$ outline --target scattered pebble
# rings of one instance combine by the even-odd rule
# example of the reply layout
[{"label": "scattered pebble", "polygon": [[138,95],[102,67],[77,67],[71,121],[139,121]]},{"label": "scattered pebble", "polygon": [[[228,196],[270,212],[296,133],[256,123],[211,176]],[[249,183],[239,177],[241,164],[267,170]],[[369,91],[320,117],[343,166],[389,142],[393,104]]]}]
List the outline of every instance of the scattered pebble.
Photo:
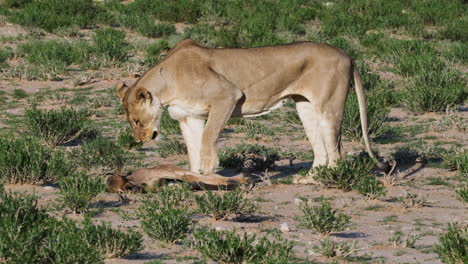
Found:
[{"label": "scattered pebble", "polygon": [[280,226],[280,231],[284,232],[288,232],[290,231],[289,227],[287,223],[282,223]]},{"label": "scattered pebble", "polygon": [[299,205],[304,201],[298,198],[296,198],[295,197],[294,202],[296,205]]}]

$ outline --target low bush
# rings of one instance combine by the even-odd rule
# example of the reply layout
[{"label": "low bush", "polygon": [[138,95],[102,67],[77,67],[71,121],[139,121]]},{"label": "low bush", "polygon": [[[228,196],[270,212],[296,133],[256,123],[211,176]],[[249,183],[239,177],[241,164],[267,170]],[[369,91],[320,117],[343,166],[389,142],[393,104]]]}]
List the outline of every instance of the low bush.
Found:
[{"label": "low bush", "polygon": [[186,199],[190,193],[186,186],[178,187],[169,187],[165,186],[160,189],[160,193],[150,195],[145,198],[141,206],[139,207],[138,214],[141,220],[142,228],[150,237],[154,239],[173,243],[185,237],[190,228],[191,223],[190,214],[186,203]]},{"label": "low bush", "polygon": [[132,135],[131,128],[127,127],[127,128],[120,131],[117,141],[118,145],[120,145],[122,148],[130,150],[131,149],[137,149],[142,147],[144,143],[140,142],[136,142],[133,137]]},{"label": "low bush", "polygon": [[451,264],[457,264],[468,263],[468,229],[465,227],[458,227],[454,224],[448,224],[448,232],[439,238],[440,244],[436,245],[435,249],[440,258],[444,263]]},{"label": "low bush", "polygon": [[49,71],[53,73],[58,74],[65,72],[68,66],[75,64],[80,65],[89,62],[91,54],[90,46],[84,42],[80,42],[72,43],[64,41],[52,40],[44,40],[46,41],[37,40],[21,43],[18,47],[17,51],[18,55],[23,56],[26,61],[37,67],[42,67],[42,71],[46,73]]},{"label": "low bush", "polygon": [[72,1],[64,0],[43,0],[39,1],[24,1],[21,5],[22,9],[13,10],[12,14],[9,17],[10,22],[22,25],[28,27],[38,27],[50,32],[54,31],[54,30],[75,25],[83,28],[88,25],[93,25],[105,16],[105,11],[91,0],[76,0]]},{"label": "low bush", "polygon": [[239,236],[233,231],[223,231],[219,232],[213,229],[203,228],[199,228],[193,231],[193,237],[190,244],[205,257],[221,263],[250,263],[269,264],[278,263],[280,264],[291,263],[295,258],[293,250],[294,243],[284,239],[277,234],[271,240],[266,236],[257,239],[256,234],[250,235],[246,233]]},{"label": "low bush", "polygon": [[96,31],[96,33],[93,38],[93,45],[94,53],[98,56],[102,57],[110,62],[123,62],[128,58],[129,46],[125,39],[126,35],[124,31],[117,30],[110,28],[104,28]]},{"label": "low bush", "polygon": [[[170,49],[169,43],[165,39],[161,39],[156,41],[150,45],[145,49],[145,57],[144,64],[148,66],[153,66],[157,64],[162,60],[163,57],[161,53]],[[163,118],[168,118],[167,115],[167,109],[165,109],[163,113],[166,116]]]},{"label": "low bush", "polygon": [[84,142],[79,149],[73,150],[72,155],[78,163],[81,166],[85,168],[92,168],[96,167],[113,168],[117,165],[119,160],[125,162],[128,158],[127,153],[113,141],[107,138],[99,137],[93,140]]},{"label": "low bush", "polygon": [[390,241],[395,247],[399,247],[414,248],[416,242],[419,237],[419,236],[415,234],[408,235],[402,234],[404,233],[400,231],[396,231],[389,239],[389,243]]},{"label": "low bush", "polygon": [[351,156],[344,160],[338,160],[335,167],[331,168],[320,166],[314,168],[312,177],[317,181],[328,187],[335,187],[345,191],[355,190],[357,192],[372,199],[385,195],[385,190],[384,186],[380,184],[372,173],[375,163],[370,157],[363,155],[358,155],[356,156]]},{"label": "low bush", "polygon": [[8,263],[102,263],[105,257],[118,257],[142,249],[141,235],[133,232],[127,234],[117,230],[112,230],[109,225],[105,224],[94,226],[88,221],[84,221],[82,229],[72,220],[65,218],[59,220],[46,214],[45,210],[37,208],[37,197],[25,195],[16,195],[6,192],[0,187],[0,231],[0,258]]},{"label": "low bush", "polygon": [[9,49],[4,48],[0,48],[0,68],[4,68],[8,67],[8,65],[7,60],[11,57],[12,53],[13,52]]},{"label": "low bush", "polygon": [[264,171],[274,167],[275,162],[279,160],[280,158],[278,150],[276,148],[264,147],[257,144],[239,144],[232,148],[226,148],[221,150],[220,155],[220,165],[225,168],[235,168],[240,170],[244,168],[257,171]]},{"label": "low bush", "polygon": [[468,204],[468,185],[466,182],[462,187],[456,190],[457,198],[459,200],[466,204]]},{"label": "low bush", "polygon": [[143,35],[147,37],[154,38],[158,38],[168,36],[176,33],[176,30],[173,24],[161,23],[159,24],[147,24],[139,25],[136,30]]},{"label": "low bush", "polygon": [[90,110],[84,109],[79,110],[63,108],[59,110],[41,110],[36,108],[36,106],[33,106],[25,111],[25,121],[31,134],[35,135],[43,139],[49,146],[61,145],[69,142],[75,139],[83,139],[96,137],[98,133],[93,123],[89,118],[91,114]]},{"label": "low bush", "polygon": [[468,175],[468,149],[463,150],[461,149],[455,149],[455,150],[447,152],[443,157],[443,165],[447,168],[452,170],[456,170],[462,175]]},{"label": "low bush", "polygon": [[109,223],[102,222],[98,225],[91,224],[90,218],[86,218],[82,225],[83,227],[83,231],[87,234],[86,238],[90,245],[94,245],[103,257],[108,258],[114,258],[126,255],[132,252],[135,252],[143,249],[142,239],[142,235],[132,230],[126,233],[113,229]]},{"label": "low bush", "polygon": [[405,108],[414,113],[435,112],[443,112],[449,107],[457,106],[467,98],[468,92],[466,89],[466,82],[458,71],[443,71],[441,72],[425,72],[415,77],[415,83],[404,90],[403,101]]},{"label": "low bush", "polygon": [[247,138],[256,138],[257,135],[264,136],[271,136],[275,135],[275,134],[274,130],[260,123],[252,121],[248,121],[237,131],[244,133],[246,133],[245,134]]},{"label": "low bush", "polygon": [[326,201],[321,201],[319,205],[314,207],[309,207],[306,202],[301,203],[300,208],[303,214],[302,216],[298,217],[298,220],[302,226],[306,228],[311,229],[321,234],[328,234],[334,232],[339,232],[345,230],[350,224],[350,216],[347,215],[337,210],[333,209],[330,203]]},{"label": "low bush", "polygon": [[0,182],[6,182],[12,184],[19,184],[28,183],[32,184],[53,182],[58,179],[67,175],[74,170],[74,165],[68,161],[64,154],[60,152],[53,152],[49,149],[43,146],[33,139],[29,138],[21,138],[14,140],[8,140],[0,137]]},{"label": "low bush", "polygon": [[21,8],[28,4],[32,2],[34,0],[3,0],[0,2],[0,6],[3,6],[7,8]]},{"label": "low bush", "polygon": [[27,98],[29,96],[28,93],[21,89],[15,89],[13,92],[13,98],[20,100],[19,99]]},{"label": "low bush", "polygon": [[346,257],[356,251],[356,244],[349,243],[345,241],[340,242],[332,240],[333,239],[324,239],[319,241],[319,245],[313,246],[313,250],[315,254],[329,258],[342,257]]},{"label": "low bush", "polygon": [[97,195],[105,190],[105,185],[101,179],[97,177],[93,177],[89,176],[84,173],[73,173],[69,175],[61,178],[58,182],[60,186],[59,200],[63,206],[67,207],[73,211],[73,213],[84,213],[88,211],[92,201]]},{"label": "low bush", "polygon": [[204,194],[195,196],[195,200],[197,205],[197,212],[211,217],[217,221],[220,220],[224,220],[228,217],[233,214],[237,215],[241,215],[253,213],[257,209],[255,204],[249,199],[245,197],[245,191],[241,190],[239,187],[231,191],[227,191],[222,194],[221,195],[207,189]]}]

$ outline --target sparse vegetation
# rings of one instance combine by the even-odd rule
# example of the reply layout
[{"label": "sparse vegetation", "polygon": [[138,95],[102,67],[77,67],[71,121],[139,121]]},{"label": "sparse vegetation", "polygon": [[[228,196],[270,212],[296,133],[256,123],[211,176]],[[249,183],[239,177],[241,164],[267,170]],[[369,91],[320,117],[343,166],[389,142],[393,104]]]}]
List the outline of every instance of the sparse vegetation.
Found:
[{"label": "sparse vegetation", "polygon": [[124,31],[117,30],[110,28],[98,29],[93,39],[94,44],[93,48],[96,54],[106,60],[110,62],[121,62],[127,59],[129,49],[128,44],[125,40],[126,35]]},{"label": "sparse vegetation", "polygon": [[97,195],[105,190],[105,186],[102,179],[95,177],[89,176],[84,173],[72,173],[68,175],[59,179],[58,183],[60,186],[60,193],[59,200],[63,206],[68,207],[74,213],[83,213],[88,211],[92,201]]},{"label": "sparse vegetation", "polygon": [[468,262],[468,229],[465,227],[459,227],[454,224],[449,224],[447,233],[439,238],[440,244],[436,245],[435,249],[438,254],[440,259],[445,263],[450,264],[460,264]]},{"label": "sparse vegetation", "polygon": [[213,229],[203,228],[194,229],[191,246],[201,253],[205,257],[221,263],[290,263],[294,258],[293,248],[294,244],[293,242],[283,239],[279,235],[275,235],[273,241],[265,236],[258,239],[255,234],[251,235],[246,234],[238,235],[233,231],[217,231]]},{"label": "sparse vegetation", "polygon": [[141,236],[134,232],[126,233],[111,229],[109,225],[103,224],[94,227],[89,221],[85,221],[82,229],[72,220],[65,218],[59,220],[46,214],[45,210],[37,208],[37,197],[8,193],[0,186],[0,227],[2,231],[0,235],[0,257],[8,263],[75,263],[79,262],[94,263],[101,263],[105,257],[118,257],[142,249]]},{"label": "sparse vegetation", "polygon": [[372,173],[374,166],[374,162],[370,157],[362,155],[358,155],[356,156],[351,156],[344,160],[338,160],[335,168],[329,168],[322,166],[316,167],[313,171],[313,178],[328,187],[335,187],[345,191],[353,190],[369,198],[374,199],[385,194],[385,187],[381,184],[379,182]]},{"label": "sparse vegetation", "polygon": [[33,139],[27,137],[14,140],[9,140],[4,138],[0,138],[0,182],[4,182],[14,184],[30,183],[31,184],[53,182],[58,179],[67,175],[72,171],[74,167],[66,158],[62,152],[53,152],[49,149],[41,145]]},{"label": "sparse vegetation", "polygon": [[139,208],[138,214],[141,220],[143,230],[152,238],[161,241],[173,243],[185,237],[190,228],[191,223],[190,214],[186,202],[190,192],[186,187],[182,186],[182,188],[176,187],[170,187],[164,186],[158,191],[161,193],[150,195],[145,198],[142,204]]},{"label": "sparse vegetation", "polygon": [[204,194],[195,196],[195,200],[198,208],[197,211],[202,214],[207,215],[211,217],[216,220],[223,220],[233,214],[237,215],[241,215],[253,213],[256,209],[256,205],[249,199],[245,196],[246,192],[240,189],[241,188],[237,188],[231,191],[227,191],[222,194],[218,194],[210,190],[206,190]]},{"label": "sparse vegetation", "polygon": [[91,138],[96,137],[98,133],[93,123],[89,118],[91,114],[90,110],[84,109],[79,110],[63,108],[59,110],[39,110],[35,105],[26,110],[25,115],[26,123],[31,134],[36,135],[44,140],[49,146],[61,145],[69,142],[75,139],[82,138]]},{"label": "sparse vegetation", "polygon": [[321,201],[318,206],[310,207],[306,202],[300,203],[300,208],[303,214],[302,216],[298,217],[298,220],[302,226],[306,228],[311,229],[321,234],[328,234],[334,232],[339,232],[345,230],[350,224],[350,217],[347,215],[337,210],[332,208],[331,204],[327,201]]},{"label": "sparse vegetation", "polygon": [[[359,0],[341,1],[319,0],[176,0],[0,0],[0,197],[0,263],[103,263],[105,258],[117,258],[142,248],[141,235],[125,228],[135,225],[145,233],[148,249],[130,257],[159,264],[164,262],[269,263],[350,262],[401,262],[422,259],[433,261],[433,252],[439,252],[442,263],[466,263],[466,223],[453,224],[435,248],[429,243],[444,224],[441,213],[463,220],[468,193],[466,148],[463,141],[467,128],[466,123],[468,43],[467,10],[465,0]],[[115,96],[115,83],[122,80],[130,86],[149,68],[161,62],[179,41],[188,38],[219,48],[249,48],[305,41],[326,43],[341,49],[357,63],[364,82],[371,138],[381,149],[383,158],[392,155],[397,165],[393,174],[383,176],[370,159],[362,156],[345,158],[333,169],[323,167],[310,170],[314,156],[294,106],[295,97],[286,100],[286,107],[252,119],[230,118],[217,143],[224,176],[241,173],[253,180],[247,195],[237,195],[239,190],[193,192],[184,184],[168,181],[169,186],[141,186],[144,193],[120,193],[94,197],[106,177],[114,173],[118,164],[124,163],[123,172],[159,164],[171,164],[188,169],[189,165],[178,122],[169,117],[167,109],[163,110],[161,125],[162,140],[154,145],[134,142],[119,97]],[[363,233],[347,231],[309,243],[310,233],[293,217],[304,214],[292,207],[308,199],[310,208],[324,201],[333,202],[352,216],[358,231],[368,225],[368,232],[358,239],[361,246],[357,250],[354,237]],[[358,151],[358,144],[363,145],[356,94],[351,87],[345,108],[341,133],[346,151]],[[38,112],[60,112],[62,107],[76,112],[87,111],[91,132],[72,130],[82,122],[63,115],[50,122],[37,118],[36,126],[50,134],[42,135],[28,126],[28,104],[35,106]],[[324,190],[324,186],[288,186],[297,176],[316,177],[315,181],[333,189]],[[249,201],[263,205],[253,215],[230,213]],[[232,81],[227,69],[215,62],[212,69]],[[9,190],[36,193],[37,197],[9,193]],[[167,249],[159,242],[152,239],[178,244]],[[59,200],[69,191],[70,206]],[[73,206],[81,207],[79,216],[70,215]],[[188,236],[193,248],[180,247]],[[214,224],[211,228],[200,228],[196,222]],[[248,111],[248,104],[242,105],[243,97],[236,106]],[[434,200],[431,194],[435,189],[442,199]],[[276,63],[278,69],[290,67],[287,63]],[[164,77],[171,77],[170,69],[165,67]],[[295,259],[294,251],[308,259]],[[432,236],[422,241],[416,239],[425,235]],[[184,61],[199,60],[189,56]],[[90,180],[102,181],[94,186]],[[288,78],[278,78],[287,84]],[[384,250],[372,250],[383,245]],[[354,254],[363,249],[363,255]]]},{"label": "sparse vegetation", "polygon": [[187,150],[186,145],[175,138],[168,138],[163,141],[159,143],[158,144],[157,152],[158,152],[161,157],[166,158],[172,155],[179,154],[187,154]]},{"label": "sparse vegetation", "polygon": [[357,251],[356,243],[349,243],[345,241],[340,242],[332,240],[333,239],[324,239],[319,241],[319,245],[313,246],[313,250],[315,254],[329,258],[342,257],[346,257],[353,253]]},{"label": "sparse vegetation", "polygon": [[84,142],[79,149],[77,149],[72,152],[72,155],[75,159],[82,167],[87,168],[99,167],[110,168],[114,169],[116,166],[119,160],[123,162],[128,159],[127,153],[113,141],[110,139],[102,137],[97,137],[96,139],[89,141]]}]

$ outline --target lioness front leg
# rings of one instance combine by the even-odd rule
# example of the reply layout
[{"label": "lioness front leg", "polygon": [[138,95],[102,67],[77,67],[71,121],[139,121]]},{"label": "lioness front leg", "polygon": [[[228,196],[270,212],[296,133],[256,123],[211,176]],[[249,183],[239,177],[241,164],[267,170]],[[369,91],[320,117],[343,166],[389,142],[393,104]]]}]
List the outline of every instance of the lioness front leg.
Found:
[{"label": "lioness front leg", "polygon": [[199,173],[201,164],[201,158],[200,156],[201,152],[202,136],[205,123],[205,120],[201,119],[198,119],[190,117],[187,117],[178,121],[187,147],[190,164],[190,168],[192,172]]},{"label": "lioness front leg", "polygon": [[205,175],[212,174],[214,170],[218,165],[218,158],[216,146],[216,142],[219,136],[221,131],[232,114],[235,106],[240,98],[235,98],[235,97],[231,100],[227,101],[222,101],[216,104],[211,106],[207,122],[204,129],[202,138],[201,155],[201,166],[200,173]]}]

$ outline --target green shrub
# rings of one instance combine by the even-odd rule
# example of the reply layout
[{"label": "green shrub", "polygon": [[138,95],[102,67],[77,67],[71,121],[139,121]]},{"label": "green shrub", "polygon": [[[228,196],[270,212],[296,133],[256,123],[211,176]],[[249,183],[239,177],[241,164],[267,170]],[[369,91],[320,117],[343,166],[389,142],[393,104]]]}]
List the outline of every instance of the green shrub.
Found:
[{"label": "green shrub", "polygon": [[168,138],[158,143],[157,153],[163,158],[166,158],[173,155],[178,154],[187,154],[187,149],[185,144],[180,142],[178,139],[172,138]]},{"label": "green shrub", "polygon": [[283,239],[277,233],[271,241],[267,236],[257,239],[256,234],[250,235],[246,233],[239,236],[233,231],[223,231],[219,232],[213,229],[199,228],[193,231],[193,238],[191,242],[191,246],[201,253],[205,257],[221,263],[266,263],[271,264],[276,263],[283,264],[292,262],[294,258],[293,248],[294,244],[293,242]]},{"label": "green shrub", "polygon": [[114,142],[107,138],[99,137],[91,141],[87,141],[83,143],[79,149],[73,151],[72,155],[79,164],[85,168],[101,167],[110,168],[115,168],[115,167],[119,160],[123,162],[127,159],[126,152]]},{"label": "green shrub", "polygon": [[142,239],[142,235],[132,230],[126,233],[116,230],[111,227],[109,223],[102,222],[101,224],[95,225],[91,223],[90,218],[86,218],[83,224],[83,230],[86,234],[86,238],[90,245],[96,246],[100,254],[106,258],[114,258],[126,255],[132,252],[135,252],[143,249]]},{"label": "green shrub", "polygon": [[448,232],[439,238],[440,244],[436,245],[435,249],[438,254],[440,259],[445,263],[450,264],[460,264],[468,262],[468,228],[458,227],[453,224],[448,224]]},{"label": "green shrub", "polygon": [[0,50],[0,68],[6,68],[8,66],[7,59],[11,58],[12,52],[10,49],[2,48]]},{"label": "green shrub", "polygon": [[258,135],[272,136],[276,134],[275,133],[274,130],[260,123],[251,121],[247,121],[244,126],[240,127],[239,132],[241,132],[245,133],[246,137],[249,138],[254,138]]},{"label": "green shrub", "polygon": [[451,151],[446,153],[443,157],[443,162],[444,166],[450,169],[454,170],[458,170],[458,172],[462,175],[468,175],[468,149],[463,150],[459,149],[457,150]]},{"label": "green shrub", "polygon": [[137,149],[142,147],[144,143],[140,142],[136,142],[133,137],[132,135],[131,128],[127,127],[126,129],[120,131],[120,133],[117,140],[118,145],[125,149]]},{"label": "green shrub", "polygon": [[195,196],[195,200],[198,208],[197,212],[211,217],[217,221],[220,220],[224,220],[228,217],[233,214],[237,215],[241,215],[253,213],[256,209],[256,205],[249,199],[244,196],[245,192],[238,188],[234,189],[235,190],[225,192],[221,195],[207,189],[204,194]]},{"label": "green shrub", "polygon": [[92,201],[97,195],[105,190],[105,185],[101,178],[93,177],[89,176],[84,173],[73,173],[69,175],[61,178],[58,182],[60,186],[60,194],[59,199],[63,206],[67,207],[75,213],[80,213],[87,212],[89,208]]},{"label": "green shrub", "polygon": [[15,89],[13,92],[13,97],[16,99],[21,99],[25,98],[29,96],[28,93],[21,89]]},{"label": "green shrub", "polygon": [[456,190],[457,198],[459,200],[466,204],[468,204],[468,184],[464,183],[466,184],[460,188]]},{"label": "green shrub", "polygon": [[345,230],[350,224],[350,216],[332,208],[331,204],[327,201],[321,201],[319,205],[314,207],[307,206],[307,203],[301,203],[300,208],[303,214],[302,216],[298,217],[298,221],[300,221],[301,226],[306,228],[311,229],[321,234],[328,234],[334,232],[339,232]]},{"label": "green shrub", "polygon": [[403,101],[405,108],[415,113],[434,112],[440,112],[444,111],[449,107],[457,106],[465,100],[466,100],[468,92],[466,89],[466,82],[460,74],[460,73],[453,71],[445,71],[441,72],[427,72],[423,73],[419,76],[415,77],[415,84],[404,90]]},{"label": "green shrub", "polygon": [[141,236],[132,232],[126,234],[119,231],[110,229],[110,226],[105,224],[93,227],[89,220],[83,222],[83,228],[79,228],[74,221],[67,218],[58,219],[48,216],[43,209],[37,209],[37,197],[25,195],[14,195],[6,192],[0,187],[0,231],[0,257],[8,263],[58,263],[62,264],[71,263],[102,263],[105,257],[118,257],[141,249]]},{"label": "green shrub", "polygon": [[30,138],[21,138],[14,140],[8,140],[0,137],[0,182],[5,182],[13,184],[31,183],[32,184],[48,182],[53,182],[58,178],[68,175],[75,167],[66,158],[63,153],[57,152],[53,152],[39,144],[38,142]]},{"label": "green shrub", "polygon": [[183,189],[176,189],[169,187],[163,187],[160,191],[164,192],[160,195],[158,194],[146,196],[139,209],[138,214],[141,220],[142,228],[151,238],[172,243],[184,238],[189,230],[191,222],[190,214],[184,200],[183,199],[187,196],[188,192]]},{"label": "green shrub", "polygon": [[0,2],[0,6],[3,6],[7,8],[21,8],[28,4],[32,2],[34,0],[3,0]]},{"label": "green shrub", "polygon": [[21,9],[14,10],[9,18],[10,22],[18,24],[28,27],[38,27],[50,32],[57,29],[76,25],[82,28],[88,25],[93,25],[97,22],[98,18],[104,16],[104,10],[97,5],[91,0],[76,0],[72,1],[64,0],[43,0],[39,1],[32,1]]},{"label": "green shrub", "polygon": [[220,165],[225,168],[236,168],[240,170],[243,168],[259,171],[264,171],[274,167],[274,163],[280,159],[279,153],[276,148],[264,147],[257,144],[239,144],[232,148],[226,148],[221,150],[220,155]]},{"label": "green shrub", "polygon": [[149,16],[155,19],[172,22],[181,22],[196,23],[198,18],[201,14],[201,4],[205,1],[187,0],[170,1],[156,0],[138,0],[126,6],[125,12],[131,13],[140,14],[140,16]]},{"label": "green shrub", "polygon": [[33,106],[25,111],[25,120],[31,134],[35,135],[43,139],[47,144],[51,146],[64,144],[76,139],[94,138],[98,133],[93,123],[89,118],[91,112],[86,109],[77,110],[73,109],[62,108],[59,110],[41,110],[36,108],[36,106]]},{"label": "green shrub", "polygon": [[[162,59],[162,52],[170,49],[169,43],[165,39],[161,39],[156,41],[150,45],[145,49],[145,55],[144,64],[149,66],[153,66],[159,63]],[[166,113],[164,118],[168,118],[167,115],[167,110],[166,108],[162,114]]]},{"label": "green shrub", "polygon": [[93,40],[93,44],[94,52],[99,56],[109,61],[116,62],[121,62],[125,61],[128,57],[129,48],[128,44],[125,40],[126,35],[124,31],[117,30],[110,28],[104,28],[97,30]]},{"label": "green shrub", "polygon": [[73,64],[81,64],[89,61],[91,53],[89,45],[84,42],[71,43],[66,41],[50,40],[40,41],[42,40],[35,40],[22,43],[18,46],[18,54],[25,57],[26,61],[36,66],[43,67],[43,72],[51,71],[54,73],[63,73],[67,67]]},{"label": "green shrub", "polygon": [[147,37],[154,38],[158,38],[171,35],[176,33],[176,30],[173,24],[162,23],[160,24],[156,24],[140,25],[137,27],[137,31],[143,35]]},{"label": "green shrub", "polygon": [[331,168],[320,166],[314,168],[312,177],[317,181],[328,187],[335,187],[345,191],[355,190],[357,192],[372,199],[385,194],[385,188],[380,184],[372,173],[375,163],[370,157],[362,155],[352,156],[344,160],[338,160],[335,167]]},{"label": "green shrub", "polygon": [[345,257],[354,252],[355,250],[355,244],[351,244],[344,241],[340,242],[329,239],[324,239],[319,241],[319,245],[317,245],[313,247],[313,251],[318,255],[323,256],[329,258],[341,257]]},{"label": "green shrub", "polygon": [[455,41],[460,41],[464,42],[468,41],[468,29],[466,29],[466,19],[461,18],[454,21],[453,21],[449,24],[443,29],[439,31],[437,36],[441,39],[445,39]]}]

